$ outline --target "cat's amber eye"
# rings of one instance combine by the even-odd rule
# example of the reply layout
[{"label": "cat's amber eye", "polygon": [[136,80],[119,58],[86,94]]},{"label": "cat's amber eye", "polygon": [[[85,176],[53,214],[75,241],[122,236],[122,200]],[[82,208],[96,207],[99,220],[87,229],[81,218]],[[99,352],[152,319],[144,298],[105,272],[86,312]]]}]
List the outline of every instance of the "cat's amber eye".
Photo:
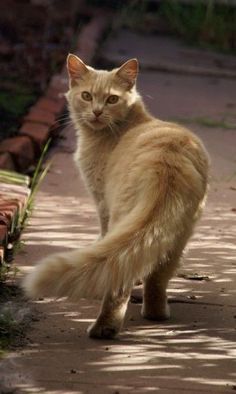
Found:
[{"label": "cat's amber eye", "polygon": [[119,96],[115,95],[112,95],[108,97],[107,102],[107,103],[112,104],[116,104],[118,101],[119,100]]},{"label": "cat's amber eye", "polygon": [[81,94],[81,97],[86,101],[92,101],[92,96],[89,92],[85,91],[84,90]]}]

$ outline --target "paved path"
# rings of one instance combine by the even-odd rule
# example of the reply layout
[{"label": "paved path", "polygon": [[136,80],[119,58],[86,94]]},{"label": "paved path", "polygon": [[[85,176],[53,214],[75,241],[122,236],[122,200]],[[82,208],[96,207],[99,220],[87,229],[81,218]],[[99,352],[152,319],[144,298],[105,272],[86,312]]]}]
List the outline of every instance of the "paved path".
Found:
[{"label": "paved path", "polygon": [[[99,303],[82,300],[76,305],[63,301],[41,300],[34,304],[39,314],[39,320],[33,323],[26,348],[10,355],[1,366],[5,377],[4,385],[18,388],[18,393],[82,393],[102,393],[168,393],[172,394],[187,393],[230,393],[235,389],[236,381],[235,310],[236,268],[235,252],[236,248],[235,232],[236,228],[236,184],[235,157],[236,135],[235,130],[215,127],[207,128],[198,120],[190,125],[204,141],[212,157],[212,181],[207,207],[191,241],[178,276],[171,281],[169,293],[171,304],[172,316],[169,322],[154,324],[140,318],[140,305],[130,303],[124,330],[118,339],[113,341],[97,341],[87,338],[86,329],[98,313]],[[96,238],[98,230],[93,204],[85,191],[72,159],[72,151],[75,143],[73,130],[69,127],[63,131],[66,139],[54,152],[52,167],[38,194],[34,213],[24,234],[25,248],[15,262],[24,270],[29,270],[38,259],[49,253],[83,246]],[[235,115],[236,101],[236,81],[196,76],[174,75],[143,71],[140,77],[139,86],[147,104],[155,115],[163,119],[172,118],[198,118],[202,116],[217,120],[220,114],[226,112],[231,119]],[[202,281],[185,279],[195,273],[210,278]]]}]

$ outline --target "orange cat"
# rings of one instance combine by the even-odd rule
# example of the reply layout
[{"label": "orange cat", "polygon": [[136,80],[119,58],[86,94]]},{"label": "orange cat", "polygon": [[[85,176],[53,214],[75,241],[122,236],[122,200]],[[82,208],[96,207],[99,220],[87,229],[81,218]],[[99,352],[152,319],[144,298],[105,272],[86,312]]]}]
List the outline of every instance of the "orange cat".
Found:
[{"label": "orange cat", "polygon": [[70,113],[79,136],[79,144],[75,157],[86,184],[95,201],[101,224],[101,238],[95,243],[83,249],[67,253],[49,256],[34,269],[25,279],[24,286],[28,294],[33,297],[44,296],[66,296],[75,301],[82,297],[104,297],[101,311],[95,323],[89,328],[89,336],[99,338],[112,338],[118,333],[122,325],[132,287],[141,278],[144,284],[143,317],[153,320],[167,319],[169,314],[166,292],[169,279],[173,276],[184,248],[191,234],[195,223],[200,213],[205,199],[208,179],[208,156],[200,140],[187,129],[179,125],[155,119],[146,109],[135,85],[138,69],[138,63],[136,59],[129,60],[119,68],[111,71],[96,70],[86,65],[75,55],[68,55],[68,69],[70,80],[70,89],[67,95]]}]

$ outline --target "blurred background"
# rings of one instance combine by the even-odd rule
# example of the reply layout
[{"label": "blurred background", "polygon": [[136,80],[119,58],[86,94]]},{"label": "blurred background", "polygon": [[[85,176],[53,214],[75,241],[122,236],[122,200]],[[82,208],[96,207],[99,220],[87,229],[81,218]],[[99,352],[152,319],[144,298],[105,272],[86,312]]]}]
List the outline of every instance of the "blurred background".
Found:
[{"label": "blurred background", "polygon": [[[1,58],[0,89],[0,114],[1,120],[0,139],[15,135],[21,124],[22,118],[29,108],[44,91],[51,76],[62,68],[68,51],[73,51],[76,38],[81,28],[86,24],[93,13],[110,11],[112,16],[110,26],[101,43],[101,49],[107,38],[111,41],[116,32],[123,31],[144,36],[168,37],[181,39],[188,46],[235,56],[236,50],[236,0],[151,0],[83,0],[1,0],[0,11],[0,54]],[[104,66],[114,65],[117,61],[103,54],[98,51],[94,60],[94,64]],[[235,64],[230,56],[228,66],[224,64],[226,58],[216,57],[213,66],[234,68]],[[133,55],[132,50],[128,51],[120,47],[121,60]],[[152,61],[151,68],[155,66],[155,60]],[[149,51],[154,51],[152,46]]]}]

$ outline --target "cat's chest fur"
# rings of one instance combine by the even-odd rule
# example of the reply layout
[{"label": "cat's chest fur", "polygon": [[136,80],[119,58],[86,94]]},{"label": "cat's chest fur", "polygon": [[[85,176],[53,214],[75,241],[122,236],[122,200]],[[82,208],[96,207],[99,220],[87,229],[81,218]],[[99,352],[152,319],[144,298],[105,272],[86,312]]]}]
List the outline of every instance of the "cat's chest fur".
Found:
[{"label": "cat's chest fur", "polygon": [[94,136],[89,137],[87,136],[80,136],[78,147],[75,153],[75,159],[78,164],[83,177],[87,187],[97,201],[98,202],[104,199],[105,179],[105,174],[108,160],[113,150],[115,145],[114,140],[108,138],[101,135],[94,138]]}]

